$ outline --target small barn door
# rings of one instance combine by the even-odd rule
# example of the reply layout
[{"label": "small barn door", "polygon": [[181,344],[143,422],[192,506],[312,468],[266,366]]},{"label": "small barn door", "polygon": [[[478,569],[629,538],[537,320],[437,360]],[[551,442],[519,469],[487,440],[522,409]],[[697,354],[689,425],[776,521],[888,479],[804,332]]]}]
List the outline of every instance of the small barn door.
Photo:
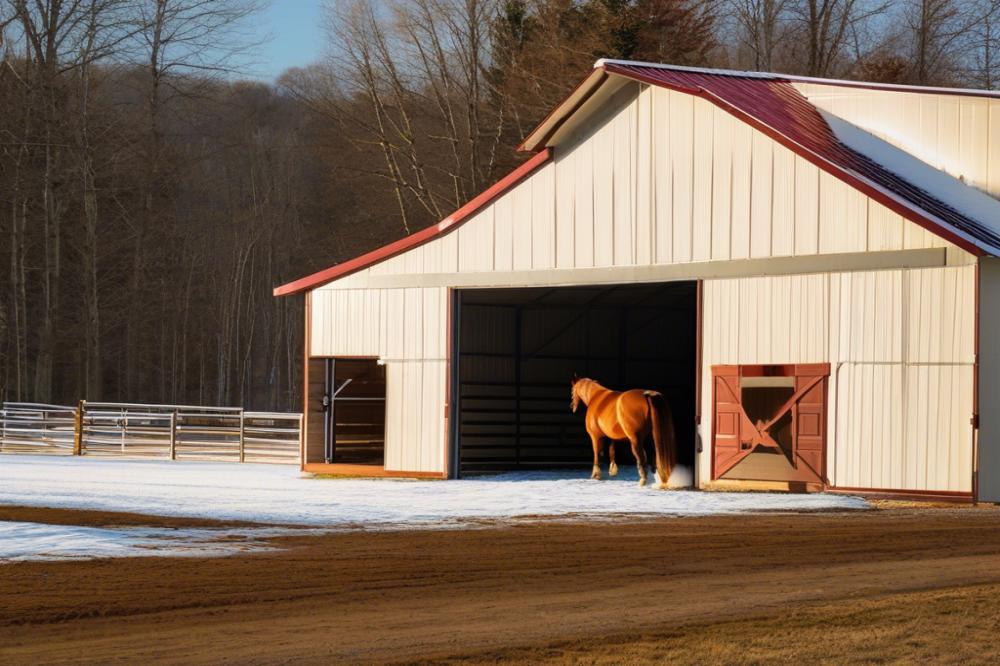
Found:
[{"label": "small barn door", "polygon": [[713,436],[712,479],[791,481],[818,484],[825,484],[826,387],[830,369],[829,364],[800,364],[796,365],[743,365],[713,366]]},{"label": "small barn door", "polygon": [[318,409],[321,415],[321,453],[314,447],[308,461],[331,464],[384,465],[386,386],[385,368],[374,359],[342,358],[312,359],[322,364],[322,372],[311,371],[322,377],[322,383],[316,383]]}]

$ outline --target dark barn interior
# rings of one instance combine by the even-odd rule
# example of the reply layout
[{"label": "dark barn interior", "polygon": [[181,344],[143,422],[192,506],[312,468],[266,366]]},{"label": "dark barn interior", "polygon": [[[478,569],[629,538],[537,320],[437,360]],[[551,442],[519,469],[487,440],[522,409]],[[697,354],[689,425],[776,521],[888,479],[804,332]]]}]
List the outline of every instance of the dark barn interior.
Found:
[{"label": "dark barn interior", "polygon": [[[453,383],[458,400],[455,407],[458,475],[504,471],[591,467],[592,448],[584,427],[584,411],[570,412],[570,380],[574,373],[594,379],[612,390],[639,388],[662,391],[674,414],[678,440],[678,462],[693,467],[695,451],[695,401],[696,389],[697,285],[694,281],[593,287],[521,288],[461,290],[456,296]],[[635,465],[627,442],[616,445],[619,466]]]}]

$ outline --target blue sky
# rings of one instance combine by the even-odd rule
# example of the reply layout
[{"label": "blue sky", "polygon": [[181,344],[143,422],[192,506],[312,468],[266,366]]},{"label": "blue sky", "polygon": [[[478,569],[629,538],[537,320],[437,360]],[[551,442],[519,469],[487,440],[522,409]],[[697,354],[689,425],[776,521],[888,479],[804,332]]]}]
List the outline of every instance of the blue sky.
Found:
[{"label": "blue sky", "polygon": [[270,35],[271,39],[260,47],[254,59],[258,61],[254,69],[258,77],[271,82],[287,68],[308,65],[323,56],[325,37],[323,27],[323,0],[271,0],[270,4],[258,18],[258,31],[261,36]]}]

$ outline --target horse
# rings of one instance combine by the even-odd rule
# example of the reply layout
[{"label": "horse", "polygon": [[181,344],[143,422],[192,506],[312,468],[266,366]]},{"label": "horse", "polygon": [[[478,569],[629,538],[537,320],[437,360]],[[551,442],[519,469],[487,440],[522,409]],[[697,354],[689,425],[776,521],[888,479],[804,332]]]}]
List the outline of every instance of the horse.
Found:
[{"label": "horse", "polygon": [[609,390],[593,379],[574,377],[571,381],[571,409],[575,413],[582,402],[586,408],[585,426],[593,444],[594,461],[591,479],[601,480],[599,456],[602,439],[606,437],[610,440],[610,459],[609,476],[617,475],[614,451],[615,441],[628,439],[635,457],[640,477],[639,486],[645,486],[647,482],[646,459],[644,444],[647,437],[652,435],[656,457],[656,469],[660,489],[665,489],[672,470],[676,464],[676,438],[672,414],[661,393],[649,390],[635,389],[619,392]]}]

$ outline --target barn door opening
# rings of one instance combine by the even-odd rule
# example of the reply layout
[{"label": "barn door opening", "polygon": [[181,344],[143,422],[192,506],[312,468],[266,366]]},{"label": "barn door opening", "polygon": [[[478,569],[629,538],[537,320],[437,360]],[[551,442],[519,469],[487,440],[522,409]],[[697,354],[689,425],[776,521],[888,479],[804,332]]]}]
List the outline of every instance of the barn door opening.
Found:
[{"label": "barn door opening", "polygon": [[[589,470],[592,463],[592,448],[584,427],[584,414],[570,411],[570,380],[574,373],[595,379],[612,390],[641,388],[661,391],[673,411],[679,445],[679,462],[693,468],[695,456],[695,423],[697,352],[697,285],[694,281],[603,286],[460,290],[456,296],[452,381],[453,409],[452,449],[459,476],[503,471],[569,468]],[[616,446],[618,466],[629,470],[633,464],[628,444]]]},{"label": "barn door opening", "polygon": [[306,463],[362,465],[384,467],[386,384],[385,368],[374,359],[342,358],[313,358],[310,363],[310,418],[306,457]]}]

